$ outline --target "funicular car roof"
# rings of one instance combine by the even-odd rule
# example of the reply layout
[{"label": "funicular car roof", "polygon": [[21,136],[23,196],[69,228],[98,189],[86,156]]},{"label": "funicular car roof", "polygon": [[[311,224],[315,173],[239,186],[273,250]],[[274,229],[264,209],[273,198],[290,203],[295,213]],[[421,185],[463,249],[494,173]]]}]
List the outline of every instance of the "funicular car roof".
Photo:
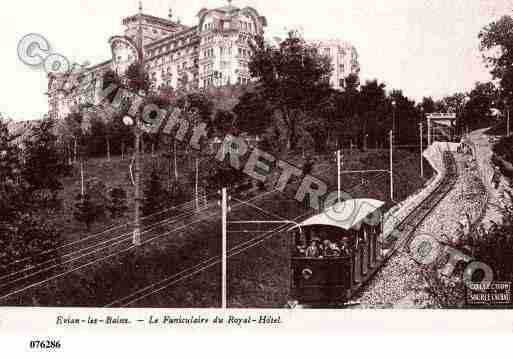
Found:
[{"label": "funicular car roof", "polygon": [[358,225],[370,214],[382,207],[385,203],[379,200],[367,198],[363,198],[359,199],[353,199],[338,203],[326,209],[321,213],[311,217],[301,223],[295,225],[292,229],[300,227],[302,228],[312,226],[330,226],[348,230]]}]

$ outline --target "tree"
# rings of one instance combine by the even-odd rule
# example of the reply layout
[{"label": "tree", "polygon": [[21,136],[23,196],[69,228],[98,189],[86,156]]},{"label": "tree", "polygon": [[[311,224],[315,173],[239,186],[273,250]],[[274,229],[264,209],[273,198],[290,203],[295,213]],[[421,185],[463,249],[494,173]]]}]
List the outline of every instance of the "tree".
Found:
[{"label": "tree", "polygon": [[484,60],[491,69],[491,73],[495,79],[502,79],[513,62],[513,17],[506,15],[484,27],[480,32],[478,36],[480,41],[480,48],[483,53]]},{"label": "tree", "polygon": [[0,121],[0,219],[5,220],[10,220],[15,216],[17,211],[23,210],[23,203],[26,203],[25,198],[28,191],[28,184],[20,175],[22,169],[21,158],[21,152],[19,148],[15,143],[17,136],[11,135],[8,130],[6,122]]},{"label": "tree", "polygon": [[286,39],[277,46],[266,44],[262,38],[258,38],[252,47],[254,53],[249,65],[251,75],[259,80],[257,91],[266,99],[275,119],[279,126],[283,126],[285,131],[286,145],[286,150],[294,150],[298,142],[300,129],[312,111],[315,111],[323,99],[329,91],[329,78],[332,69],[328,58],[320,55],[315,47],[307,45],[297,32],[291,31]]},{"label": "tree", "polygon": [[510,104],[513,103],[513,66],[511,66],[513,63],[513,16],[505,15],[498,20],[489,24],[482,29],[478,36],[480,40],[480,48],[483,54],[483,58],[488,67],[491,69],[491,73],[494,79],[498,79],[502,93],[502,100],[506,101]]},{"label": "tree", "polygon": [[272,112],[267,103],[260,92],[254,91],[247,91],[240,97],[239,101],[235,106],[233,110],[235,117],[235,127],[242,132],[245,132],[251,135],[262,135],[271,124],[272,118]]},{"label": "tree", "polygon": [[72,112],[62,121],[56,121],[55,132],[62,146],[66,148],[66,152],[68,159],[68,163],[75,163],[78,161],[79,149],[80,144],[82,143],[84,134],[82,126],[84,125],[84,111],[90,107],[88,106],[80,106],[77,110]]},{"label": "tree", "polygon": [[425,114],[437,112],[435,101],[430,97],[423,97],[423,98],[420,104],[422,110]]},{"label": "tree", "polygon": [[[376,80],[370,80],[361,86],[358,104],[357,115],[355,119],[355,126],[360,134],[368,135],[367,140],[372,143],[379,142],[385,144],[388,132],[392,127],[392,115],[393,117],[391,102],[386,95],[386,85]],[[361,136],[359,142],[362,142]]]},{"label": "tree", "polygon": [[107,130],[107,126],[100,117],[91,117],[90,126],[85,135],[84,142],[86,149],[87,157],[103,157],[106,155],[108,147],[107,146],[107,137],[108,139]]},{"label": "tree", "polygon": [[235,125],[234,116],[231,112],[224,110],[218,110],[215,115],[212,124],[211,128],[219,137],[223,138],[234,129]]},{"label": "tree", "polygon": [[127,148],[133,146],[133,133],[132,129],[124,124],[121,115],[116,115],[107,125],[110,138],[111,150],[113,154],[121,155],[121,157],[123,160],[126,153]]},{"label": "tree", "polygon": [[111,214],[111,217],[114,218],[118,217],[124,213],[128,209],[127,202],[127,196],[126,192],[123,188],[119,187],[114,187],[109,191],[107,208]]},{"label": "tree", "polygon": [[51,201],[55,202],[59,191],[63,188],[60,178],[68,173],[69,168],[63,155],[59,148],[56,135],[52,132],[54,123],[51,119],[45,119],[36,126],[32,128],[30,136],[24,142],[24,149],[23,151],[24,163],[22,175],[28,184],[31,192],[43,202]]},{"label": "tree", "polygon": [[0,119],[0,272],[16,270],[22,267],[53,259],[58,260],[58,254],[55,250],[59,243],[59,233],[51,222],[47,220],[47,216],[42,216],[40,209],[31,205],[35,201],[30,186],[21,174],[23,170],[21,162],[22,153],[15,142],[16,137],[10,134],[6,124]]},{"label": "tree", "polygon": [[161,178],[158,169],[155,167],[153,167],[149,178],[144,185],[142,211],[144,216],[148,216],[159,212],[168,207],[168,204],[170,196],[169,193],[162,184]]},{"label": "tree", "polygon": [[395,101],[396,133],[397,144],[414,144],[418,136],[418,113],[415,106],[415,102],[404,96],[401,90],[393,90],[390,95],[391,101]]},{"label": "tree", "polygon": [[462,115],[462,125],[471,129],[482,127],[490,122],[491,118],[490,107],[491,109],[493,103],[498,99],[498,93],[496,88],[492,82],[482,83],[478,82],[470,93],[469,96],[469,100],[465,106]]},{"label": "tree", "polygon": [[93,201],[88,193],[83,194],[85,195],[79,194],[76,198],[75,209],[73,214],[75,219],[80,222],[85,224],[88,232],[90,231],[91,225],[96,221],[102,217],[104,213],[104,207],[98,204]]},{"label": "tree", "polygon": [[[181,110],[181,114],[189,123],[193,129],[201,123],[207,124],[207,129],[212,129],[214,123],[212,119],[213,107],[212,101],[203,93],[189,93],[179,97],[176,101],[177,107]],[[206,140],[204,136],[201,139],[202,143],[199,143],[200,148],[195,151],[191,152],[191,154],[194,158],[195,170],[194,168],[195,178],[195,198],[196,208],[199,208],[199,194],[200,170],[200,161],[205,155],[202,149],[204,149],[206,144]]]}]

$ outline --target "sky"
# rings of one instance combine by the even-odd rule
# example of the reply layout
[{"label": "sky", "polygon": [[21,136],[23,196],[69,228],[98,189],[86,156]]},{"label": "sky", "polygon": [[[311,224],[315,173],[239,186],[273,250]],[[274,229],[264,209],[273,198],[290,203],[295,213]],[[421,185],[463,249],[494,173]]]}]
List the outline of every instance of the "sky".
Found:
[{"label": "sky", "polygon": [[[323,0],[309,1],[287,0],[232,0],[236,7],[252,6],[268,19],[265,37],[283,36],[288,29],[300,29],[306,38],[341,39],[353,43],[358,50],[361,69],[360,81],[376,78],[387,85],[387,89],[401,89],[406,96],[419,101],[424,95],[438,98],[460,91],[469,90],[476,81],[489,81],[491,77],[482,60],[477,36],[482,27],[506,14],[513,15],[513,0]],[[138,0],[11,0],[3,2],[0,14],[0,46],[3,54],[0,58],[0,112],[16,120],[28,120],[40,118],[48,109],[46,94],[47,80],[43,70],[30,68],[17,58],[17,44],[24,35],[31,33],[41,34],[48,40],[54,52],[64,55],[71,61],[82,63],[87,61],[93,64],[110,59],[109,37],[123,33],[122,18],[137,12]],[[171,6],[175,18],[179,16],[183,24],[197,24],[196,16],[201,7],[212,8],[226,5],[227,0],[143,0],[144,12],[165,18]]]}]

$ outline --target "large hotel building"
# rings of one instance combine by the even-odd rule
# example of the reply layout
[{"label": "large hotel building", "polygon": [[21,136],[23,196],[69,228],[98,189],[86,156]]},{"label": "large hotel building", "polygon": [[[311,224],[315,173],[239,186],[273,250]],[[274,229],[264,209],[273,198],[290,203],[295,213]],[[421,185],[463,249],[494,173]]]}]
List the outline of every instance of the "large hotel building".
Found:
[{"label": "large hotel building", "polygon": [[[263,36],[267,21],[256,9],[249,7],[241,8],[235,7],[230,0],[226,6],[213,9],[201,9],[197,15],[197,24],[193,26],[184,25],[178,20],[174,20],[170,9],[167,19],[144,14],[141,10],[138,14],[123,19],[124,35],[113,37],[117,39],[129,38],[134,41],[142,36],[145,68],[149,75],[154,89],[164,86],[173,88],[192,89],[223,86],[230,84],[247,84],[251,79],[248,67],[251,56],[251,49],[248,41],[257,36]],[[69,114],[75,106],[85,103],[96,103],[95,86],[65,88],[62,77],[50,76],[48,92],[49,100],[49,115],[54,118],[62,118]],[[333,71],[330,82],[335,89],[342,89],[346,78],[350,74],[359,72],[358,56],[355,48],[351,44],[337,40],[309,41],[317,47],[321,53],[331,56]],[[113,44],[111,40],[113,58],[97,65],[76,70],[73,76],[95,79],[108,70],[123,71],[134,55],[125,49],[119,49],[123,41]]]}]

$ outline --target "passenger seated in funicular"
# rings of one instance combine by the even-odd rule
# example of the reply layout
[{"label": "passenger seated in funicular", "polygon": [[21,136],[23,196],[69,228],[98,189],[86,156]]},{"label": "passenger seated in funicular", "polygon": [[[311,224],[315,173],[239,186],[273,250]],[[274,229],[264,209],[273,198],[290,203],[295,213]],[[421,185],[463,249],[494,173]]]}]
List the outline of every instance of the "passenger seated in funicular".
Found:
[{"label": "passenger seated in funicular", "polygon": [[306,252],[308,247],[307,242],[305,237],[301,236],[299,239],[299,243],[296,247],[296,256],[297,256],[301,257],[306,256]]},{"label": "passenger seated in funicular", "polygon": [[305,256],[311,258],[315,258],[319,257],[321,253],[321,249],[319,243],[320,243],[320,239],[318,237],[314,237],[311,242],[307,249],[306,248]]},{"label": "passenger seated in funicular", "polygon": [[340,242],[340,254],[342,257],[346,257],[350,255],[351,253],[349,243],[349,238],[344,236]]},{"label": "passenger seated in funicular", "polygon": [[340,256],[341,252],[341,251],[337,244],[333,242],[332,242],[328,239],[324,239],[321,252],[323,258],[336,257]]}]

